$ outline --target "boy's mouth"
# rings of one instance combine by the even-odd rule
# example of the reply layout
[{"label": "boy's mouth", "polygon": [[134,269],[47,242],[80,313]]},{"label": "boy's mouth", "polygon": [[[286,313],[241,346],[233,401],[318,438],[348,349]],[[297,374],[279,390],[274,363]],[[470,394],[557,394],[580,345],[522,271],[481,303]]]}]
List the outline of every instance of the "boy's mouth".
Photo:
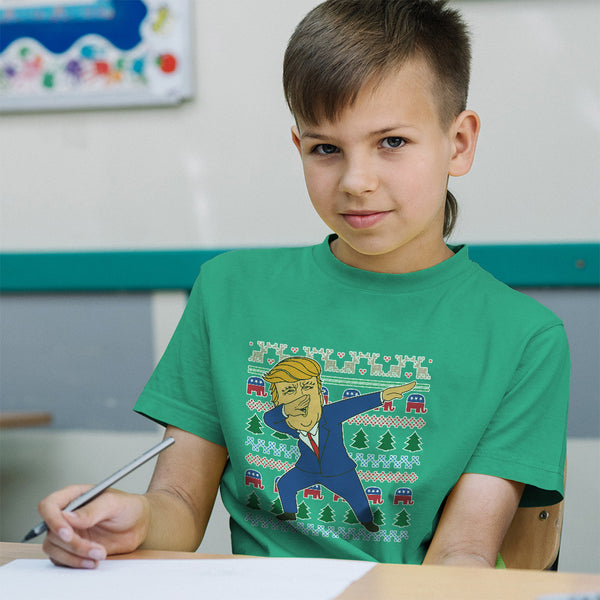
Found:
[{"label": "boy's mouth", "polygon": [[371,227],[383,220],[388,213],[388,211],[373,211],[365,212],[351,212],[343,213],[342,217],[351,228],[356,229],[363,229]]}]

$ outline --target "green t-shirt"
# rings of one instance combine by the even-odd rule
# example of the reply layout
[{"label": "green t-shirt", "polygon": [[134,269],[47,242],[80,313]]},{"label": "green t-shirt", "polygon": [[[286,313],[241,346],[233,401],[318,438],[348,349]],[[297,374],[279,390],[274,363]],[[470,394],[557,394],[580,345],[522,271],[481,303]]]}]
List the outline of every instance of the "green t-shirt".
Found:
[{"label": "green t-shirt", "polygon": [[[566,337],[561,321],[544,306],[502,284],[469,259],[466,247],[454,248],[455,256],[431,268],[408,274],[381,274],[354,269],[335,259],[327,241],[307,248],[243,250],[223,254],[203,265],[184,314],[165,353],[137,403],[136,410],[161,423],[168,423],[228,448],[229,458],[221,485],[222,499],[230,515],[233,552],[254,555],[361,559],[398,563],[422,563],[446,497],[463,472],[481,473],[527,483],[521,505],[549,505],[562,499],[570,362]],[[265,374],[282,361],[294,357],[310,357],[319,364],[323,409],[315,434],[317,450],[312,450],[306,435],[287,425],[285,410],[274,405]],[[388,387],[415,383],[403,396],[381,405],[380,392]],[[366,499],[372,521],[367,527],[364,508]]]}]

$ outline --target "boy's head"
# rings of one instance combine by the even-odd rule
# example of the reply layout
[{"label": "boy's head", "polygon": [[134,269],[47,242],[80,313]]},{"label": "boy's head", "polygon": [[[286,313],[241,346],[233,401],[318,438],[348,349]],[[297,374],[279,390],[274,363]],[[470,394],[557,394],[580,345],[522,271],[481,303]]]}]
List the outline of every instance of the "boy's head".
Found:
[{"label": "boy's head", "polygon": [[307,124],[314,124],[322,120],[334,120],[344,108],[351,104],[365,84],[375,82],[396,71],[411,58],[423,58],[434,75],[434,94],[438,103],[440,122],[447,128],[457,115],[466,108],[469,83],[471,54],[469,37],[466,26],[458,12],[446,7],[446,0],[327,0],[308,13],[298,26],[291,38],[285,53],[283,75],[284,90],[289,107],[296,118]]},{"label": "boy's head", "polygon": [[[469,83],[471,54],[469,37],[466,26],[458,12],[447,7],[445,0],[326,0],[310,12],[299,24],[290,40],[284,58],[283,81],[286,100],[297,122],[312,126],[323,121],[335,121],[345,109],[351,106],[366,86],[374,87],[414,59],[423,60],[431,72],[433,83],[431,93],[434,98],[441,128],[448,129],[456,118],[466,107]],[[456,220],[457,204],[452,194],[447,191],[443,230],[444,237],[450,234]]]}]

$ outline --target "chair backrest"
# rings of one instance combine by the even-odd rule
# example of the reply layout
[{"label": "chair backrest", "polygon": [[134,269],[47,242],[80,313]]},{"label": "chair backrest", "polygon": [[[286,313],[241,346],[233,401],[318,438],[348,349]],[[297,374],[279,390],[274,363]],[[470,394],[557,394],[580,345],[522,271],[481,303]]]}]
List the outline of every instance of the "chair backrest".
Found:
[{"label": "chair backrest", "polygon": [[501,546],[500,553],[508,569],[509,568],[544,570],[550,569],[554,565],[559,553],[564,507],[564,500],[559,503],[551,506],[541,507],[522,507],[518,509]]},{"label": "chair backrest", "polygon": [[[522,507],[518,508],[500,548],[500,554],[507,568],[541,570],[556,570],[560,546],[564,509],[564,499],[560,502],[551,506],[539,507]],[[565,461],[564,470],[564,481],[566,489],[567,467],[567,461]]]}]

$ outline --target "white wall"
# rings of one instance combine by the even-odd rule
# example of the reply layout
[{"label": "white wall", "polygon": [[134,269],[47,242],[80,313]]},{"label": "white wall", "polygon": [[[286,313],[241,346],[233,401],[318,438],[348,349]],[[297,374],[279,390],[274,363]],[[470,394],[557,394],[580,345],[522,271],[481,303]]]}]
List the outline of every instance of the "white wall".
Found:
[{"label": "white wall", "polygon": [[[313,213],[304,190],[300,166],[288,134],[291,121],[281,91],[281,62],[286,41],[301,16],[316,4],[315,0],[261,0],[257,2],[234,0],[230,2],[196,2],[196,98],[177,108],[3,115],[0,121],[0,250],[113,248],[222,247],[313,243],[327,231]],[[484,123],[473,173],[452,183],[463,209],[456,238],[479,243],[585,241],[598,239],[600,178],[599,38],[600,4],[595,0],[482,0],[455,2],[471,24],[474,38],[474,61],[471,106],[480,113]]]},{"label": "white wall", "polygon": [[482,117],[482,128],[475,165],[471,174],[452,183],[462,210],[456,234],[458,239],[481,243],[524,242],[571,242],[597,240],[600,236],[600,51],[600,3],[596,0],[482,0],[454,3],[461,7],[471,24],[474,37],[471,106]]}]

